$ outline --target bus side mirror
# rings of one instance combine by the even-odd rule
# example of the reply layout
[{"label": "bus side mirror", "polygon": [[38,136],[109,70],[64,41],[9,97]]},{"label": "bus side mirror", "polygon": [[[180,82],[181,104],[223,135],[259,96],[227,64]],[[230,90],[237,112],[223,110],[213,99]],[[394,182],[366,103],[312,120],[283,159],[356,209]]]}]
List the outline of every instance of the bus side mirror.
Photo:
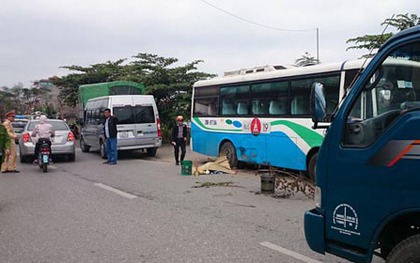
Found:
[{"label": "bus side mirror", "polygon": [[330,122],[332,118],[328,118],[327,115],[326,108],[327,110],[326,99],[326,93],[324,85],[321,83],[314,83],[312,86],[310,98],[310,102],[311,110],[312,121],[314,122],[314,129],[319,128],[325,128],[318,126],[319,121],[320,122]]},{"label": "bus side mirror", "polygon": [[325,92],[324,85],[320,83],[314,83],[312,86],[310,102],[311,100],[311,108],[312,120],[314,121],[318,119],[322,119],[326,117],[326,105]]}]

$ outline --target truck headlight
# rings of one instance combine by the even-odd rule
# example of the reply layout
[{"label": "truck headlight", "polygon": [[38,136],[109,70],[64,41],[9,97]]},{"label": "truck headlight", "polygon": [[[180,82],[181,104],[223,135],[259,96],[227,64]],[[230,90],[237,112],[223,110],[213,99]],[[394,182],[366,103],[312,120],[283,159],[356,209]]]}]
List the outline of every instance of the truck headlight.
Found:
[{"label": "truck headlight", "polygon": [[315,193],[314,198],[316,205],[317,208],[321,208],[322,195],[321,188],[317,186],[315,188]]}]

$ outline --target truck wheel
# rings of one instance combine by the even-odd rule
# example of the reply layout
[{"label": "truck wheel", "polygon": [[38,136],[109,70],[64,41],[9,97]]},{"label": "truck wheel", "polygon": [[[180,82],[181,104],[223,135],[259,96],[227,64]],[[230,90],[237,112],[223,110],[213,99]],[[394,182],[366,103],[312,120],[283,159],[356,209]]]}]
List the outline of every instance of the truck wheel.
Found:
[{"label": "truck wheel", "polygon": [[238,161],[235,148],[231,142],[225,142],[221,147],[219,152],[219,156],[226,156],[229,162],[231,168],[236,167],[237,167],[238,163]]},{"label": "truck wheel", "polygon": [[80,147],[82,152],[89,152],[90,148],[89,145],[88,147],[84,141],[83,137],[81,137],[80,140]]},{"label": "truck wheel", "polygon": [[415,235],[405,239],[396,245],[391,251],[388,257],[386,262],[389,263],[403,263],[412,262],[416,263],[420,262],[420,235]]},{"label": "truck wheel", "polygon": [[156,154],[157,150],[156,146],[155,148],[147,148],[147,156],[149,156],[154,157]]},{"label": "truck wheel", "polygon": [[316,165],[318,154],[319,153],[314,153],[316,154],[313,154],[309,161],[308,168],[308,174],[310,178],[313,182],[315,182],[316,176]]},{"label": "truck wheel", "polygon": [[100,141],[100,155],[102,159],[107,159],[107,158],[106,148],[104,143],[101,139]]}]

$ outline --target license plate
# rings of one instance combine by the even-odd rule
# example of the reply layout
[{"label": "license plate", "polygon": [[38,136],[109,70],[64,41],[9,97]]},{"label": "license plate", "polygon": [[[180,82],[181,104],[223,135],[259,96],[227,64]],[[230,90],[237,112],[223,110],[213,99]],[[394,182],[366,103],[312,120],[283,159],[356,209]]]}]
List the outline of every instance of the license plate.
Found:
[{"label": "license plate", "polygon": [[128,138],[128,132],[124,131],[125,132],[120,132],[119,134],[121,139],[122,138]]},{"label": "license plate", "polygon": [[42,156],[43,162],[44,163],[48,163],[49,159],[48,155],[44,155]]}]

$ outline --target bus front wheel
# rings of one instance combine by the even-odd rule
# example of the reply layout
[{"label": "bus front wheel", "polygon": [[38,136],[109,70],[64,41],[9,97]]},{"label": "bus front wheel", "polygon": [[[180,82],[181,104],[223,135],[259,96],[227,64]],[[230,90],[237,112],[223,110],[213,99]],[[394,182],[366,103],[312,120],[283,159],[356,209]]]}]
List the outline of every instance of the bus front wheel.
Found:
[{"label": "bus front wheel", "polygon": [[219,156],[226,156],[229,162],[230,167],[237,167],[238,163],[238,161],[235,148],[231,142],[225,142],[221,147],[219,152]]},{"label": "bus front wheel", "polygon": [[318,154],[319,153],[314,153],[316,154],[313,154],[309,161],[308,168],[308,172],[310,179],[314,182],[315,182],[316,176],[316,165]]}]

